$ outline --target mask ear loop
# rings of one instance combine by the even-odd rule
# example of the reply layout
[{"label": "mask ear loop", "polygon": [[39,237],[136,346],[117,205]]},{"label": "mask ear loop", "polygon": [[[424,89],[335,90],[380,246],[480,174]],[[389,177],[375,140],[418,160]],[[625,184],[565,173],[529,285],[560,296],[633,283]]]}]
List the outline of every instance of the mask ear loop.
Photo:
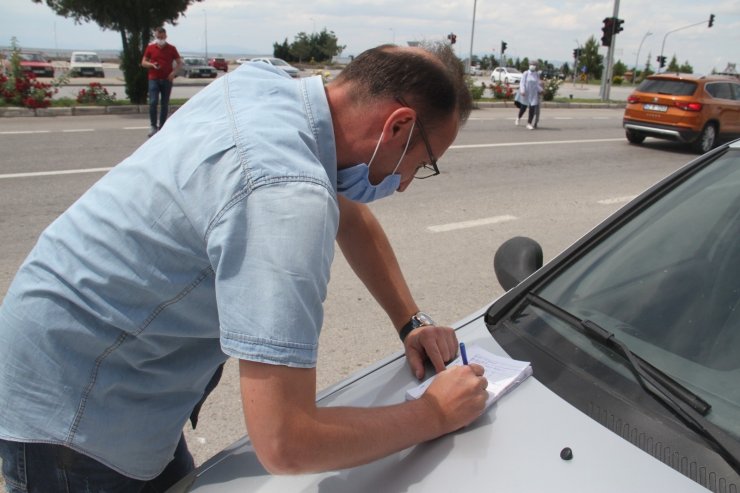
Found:
[{"label": "mask ear loop", "polygon": [[412,123],[412,125],[406,145],[402,154],[393,172],[393,174],[395,174],[399,167],[405,156],[410,143],[414,128],[415,128],[415,119]]},{"label": "mask ear loop", "polygon": [[383,129],[377,143],[373,153],[370,160],[367,165],[368,169],[370,167],[378,151],[379,147],[381,143],[384,132],[384,129]]}]

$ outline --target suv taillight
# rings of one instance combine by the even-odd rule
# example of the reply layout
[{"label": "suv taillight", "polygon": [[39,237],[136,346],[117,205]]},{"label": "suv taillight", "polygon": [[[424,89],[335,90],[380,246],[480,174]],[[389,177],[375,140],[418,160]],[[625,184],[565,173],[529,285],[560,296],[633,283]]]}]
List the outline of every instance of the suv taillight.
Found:
[{"label": "suv taillight", "polygon": [[690,102],[676,101],[675,106],[682,110],[689,111],[695,111],[697,112],[702,110],[702,104],[697,102]]},{"label": "suv taillight", "polygon": [[629,97],[628,95],[627,102],[629,104],[635,104],[640,102],[638,101],[640,101],[638,97],[630,95]]}]

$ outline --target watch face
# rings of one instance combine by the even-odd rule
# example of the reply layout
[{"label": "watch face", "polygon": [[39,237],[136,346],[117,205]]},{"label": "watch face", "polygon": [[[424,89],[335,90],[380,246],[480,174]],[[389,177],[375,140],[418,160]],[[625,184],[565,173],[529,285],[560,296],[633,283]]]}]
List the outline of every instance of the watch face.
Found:
[{"label": "watch face", "polygon": [[412,324],[416,327],[427,325],[436,325],[434,321],[429,316],[422,312],[418,312],[412,319],[414,323]]}]

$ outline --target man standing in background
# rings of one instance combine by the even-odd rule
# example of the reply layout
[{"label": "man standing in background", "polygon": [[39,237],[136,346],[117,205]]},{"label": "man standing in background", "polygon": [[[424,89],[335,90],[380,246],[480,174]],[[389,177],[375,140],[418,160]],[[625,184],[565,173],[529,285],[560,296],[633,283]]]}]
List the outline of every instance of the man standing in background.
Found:
[{"label": "man standing in background", "polygon": [[[150,127],[149,137],[153,136],[164,124],[167,118],[169,109],[169,100],[174,79],[182,66],[183,62],[175,46],[166,42],[167,34],[165,29],[161,27],[156,29],[155,36],[155,42],[148,45],[142,59],[141,66],[148,69],[148,87]],[[159,125],[157,125],[157,106],[161,95]],[[173,63],[177,64],[173,70]]]}]

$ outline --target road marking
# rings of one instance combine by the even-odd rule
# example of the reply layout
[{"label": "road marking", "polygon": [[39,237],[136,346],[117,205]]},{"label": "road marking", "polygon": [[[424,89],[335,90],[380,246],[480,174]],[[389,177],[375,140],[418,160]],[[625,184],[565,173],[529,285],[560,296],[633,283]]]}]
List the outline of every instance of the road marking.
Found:
[{"label": "road marking", "polygon": [[516,216],[507,215],[502,216],[497,216],[473,220],[464,221],[455,223],[450,223],[441,225],[429,226],[426,228],[430,231],[436,233],[470,228],[516,220]]},{"label": "road marking", "polygon": [[0,175],[0,179],[6,179],[19,178],[32,177],[53,176],[58,175],[77,174],[101,172],[107,172],[113,168],[108,167],[106,168],[96,168],[82,169],[66,170],[54,171],[36,172],[20,173],[4,174]]},{"label": "road marking", "polygon": [[127,130],[146,130],[150,128],[151,127],[145,126],[141,126],[137,127],[125,127],[122,129]]},{"label": "road marking", "polygon": [[93,132],[96,130],[94,129],[65,129],[67,130],[62,130],[63,133],[70,133],[89,132]]},{"label": "road marking", "polygon": [[504,147],[526,146],[537,145],[577,144],[612,142],[621,142],[625,140],[624,138],[613,138],[609,139],[592,139],[582,140],[560,141],[521,142],[487,144],[452,145],[449,149],[468,149],[481,148]]},{"label": "road marking", "polygon": [[632,200],[637,196],[635,195],[632,196],[626,196],[600,200],[596,202],[603,205],[610,205],[628,202]]},{"label": "road marking", "polygon": [[572,120],[575,118],[571,117],[556,117],[553,119],[558,120]]},{"label": "road marking", "polygon": [[51,133],[51,131],[47,130],[36,130],[34,131],[6,131],[0,132],[0,134],[5,135],[11,135],[30,134],[38,134]]}]

